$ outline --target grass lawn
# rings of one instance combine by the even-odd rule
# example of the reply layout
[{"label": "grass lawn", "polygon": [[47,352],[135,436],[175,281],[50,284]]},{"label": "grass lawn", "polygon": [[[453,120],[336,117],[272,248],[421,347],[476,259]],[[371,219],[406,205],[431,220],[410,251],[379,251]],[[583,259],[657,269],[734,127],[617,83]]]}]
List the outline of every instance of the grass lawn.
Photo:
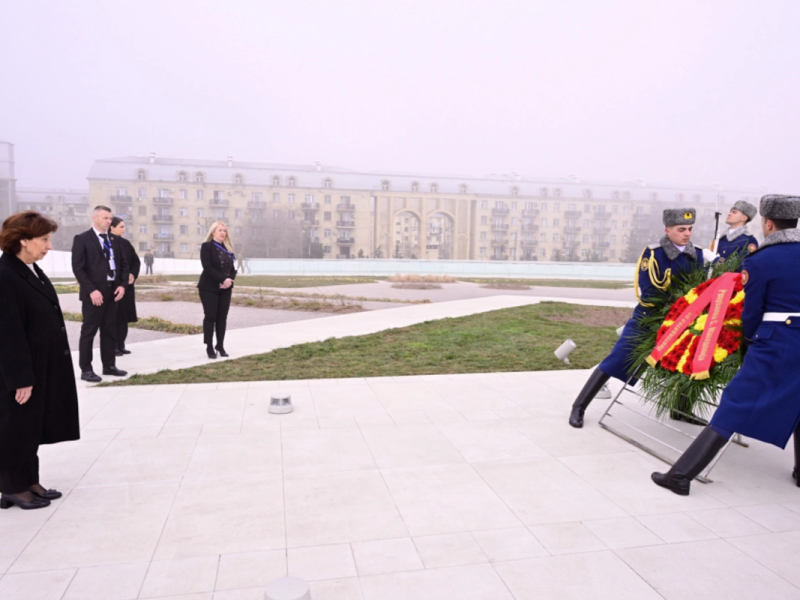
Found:
[{"label": "grass lawn", "polygon": [[[298,288],[370,283],[375,283],[377,278],[367,277],[339,277],[305,276],[257,275],[238,275],[235,282],[239,286],[290,288]],[[169,275],[165,278],[171,281],[197,282],[200,275]]]},{"label": "grass lawn", "polygon": [[[394,376],[433,374],[582,369],[595,365],[609,352],[617,338],[615,331],[630,315],[630,309],[617,309],[558,303],[541,304],[500,310],[465,317],[432,321],[404,328],[393,329],[373,334],[308,343],[229,361],[173,371],[167,370],[147,375],[135,375],[127,380],[104,385],[140,385],[151,384]],[[571,367],[554,357],[553,351],[567,338],[574,340],[578,346],[570,357]]]},{"label": "grass lawn", "polygon": [[505,284],[525,286],[565,287],[584,288],[617,289],[622,289],[632,287],[632,282],[614,281],[586,280],[552,279],[503,278],[460,278],[461,281],[473,282],[483,284]]}]

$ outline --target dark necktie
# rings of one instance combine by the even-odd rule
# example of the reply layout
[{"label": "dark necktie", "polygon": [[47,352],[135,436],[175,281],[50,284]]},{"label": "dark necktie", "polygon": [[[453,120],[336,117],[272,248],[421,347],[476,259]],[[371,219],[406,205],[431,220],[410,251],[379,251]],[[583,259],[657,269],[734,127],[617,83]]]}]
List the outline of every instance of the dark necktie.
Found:
[{"label": "dark necktie", "polygon": [[107,233],[101,233],[100,236],[103,240],[104,254],[108,263],[107,271],[108,277],[115,277],[115,272],[111,268],[110,262],[112,249]]}]

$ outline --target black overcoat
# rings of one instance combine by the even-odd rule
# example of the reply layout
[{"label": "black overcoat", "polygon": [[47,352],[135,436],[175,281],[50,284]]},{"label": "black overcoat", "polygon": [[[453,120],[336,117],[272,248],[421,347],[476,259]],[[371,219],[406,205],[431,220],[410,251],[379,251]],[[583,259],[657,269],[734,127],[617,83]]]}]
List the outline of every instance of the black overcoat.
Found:
[{"label": "black overcoat", "polygon": [[[11,468],[34,457],[39,445],[79,439],[78,399],[73,366],[65,325],[57,295],[50,281],[38,266],[34,265],[39,278],[16,256],[6,253],[0,256],[0,464],[5,468]],[[14,399],[17,389],[33,385],[31,398],[23,405],[19,405]]]},{"label": "black overcoat", "polygon": [[131,242],[124,238],[119,238],[121,243],[122,249],[127,261],[129,271],[134,277],[134,284],[129,284],[125,280],[125,294],[120,302],[119,310],[124,310],[125,319],[129,324],[138,320],[135,301],[135,279],[139,278],[141,262]]}]

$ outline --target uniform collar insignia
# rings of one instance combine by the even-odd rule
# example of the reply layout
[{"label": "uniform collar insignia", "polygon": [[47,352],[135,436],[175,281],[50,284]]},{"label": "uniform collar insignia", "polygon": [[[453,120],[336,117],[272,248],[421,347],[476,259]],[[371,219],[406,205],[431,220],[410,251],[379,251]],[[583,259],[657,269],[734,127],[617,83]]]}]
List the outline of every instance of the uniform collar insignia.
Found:
[{"label": "uniform collar insignia", "polygon": [[738,238],[743,235],[747,235],[746,225],[744,226],[732,231],[729,229],[726,235],[728,242],[732,242]]},{"label": "uniform collar insignia", "polygon": [[792,228],[778,231],[768,236],[761,245],[761,248],[772,245],[787,243],[796,243],[800,242],[800,229]]},{"label": "uniform collar insignia", "polygon": [[[669,260],[675,260],[680,256],[681,252],[669,239],[666,235],[660,240],[660,245],[665,252]],[[686,254],[691,258],[696,259],[696,251],[691,241],[689,241],[682,252]]]}]

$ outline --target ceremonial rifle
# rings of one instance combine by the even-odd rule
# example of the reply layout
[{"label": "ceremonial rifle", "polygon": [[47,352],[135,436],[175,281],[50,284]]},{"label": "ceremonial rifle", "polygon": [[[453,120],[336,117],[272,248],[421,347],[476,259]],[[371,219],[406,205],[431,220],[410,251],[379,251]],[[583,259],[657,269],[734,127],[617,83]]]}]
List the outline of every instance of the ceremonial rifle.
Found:
[{"label": "ceremonial rifle", "polygon": [[714,235],[711,243],[709,249],[713,252],[715,252],[718,238],[719,230],[719,221],[722,214],[721,212],[715,212],[715,224]]}]

